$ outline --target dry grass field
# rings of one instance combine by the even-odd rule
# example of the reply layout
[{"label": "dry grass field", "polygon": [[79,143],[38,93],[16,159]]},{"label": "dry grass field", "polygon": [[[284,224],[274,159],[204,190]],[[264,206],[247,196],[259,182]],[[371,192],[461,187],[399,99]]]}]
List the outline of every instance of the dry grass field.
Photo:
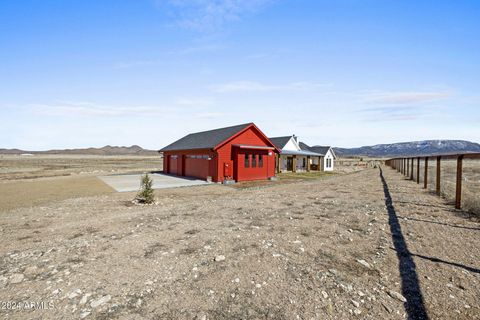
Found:
[{"label": "dry grass field", "polygon": [[[465,210],[480,216],[480,160],[465,159],[463,163],[462,197],[462,208]],[[453,204],[455,200],[456,180],[456,160],[441,160],[441,195],[451,203]],[[436,160],[429,160],[428,167],[428,188],[431,193],[435,192],[436,178]],[[423,160],[420,163],[420,183],[423,184],[424,180],[424,172],[425,164]],[[414,160],[414,179],[416,179],[416,168],[417,164]]]},{"label": "dry grass field", "polygon": [[[5,200],[14,193],[0,199],[0,231],[2,235],[0,252],[0,317],[7,319],[337,319],[403,319],[426,313],[432,319],[480,319],[480,222],[464,212],[455,210],[442,199],[431,195],[390,168],[384,168],[384,182],[378,168],[340,169],[341,174],[311,173],[301,177],[281,176],[279,181],[262,184],[234,186],[210,185],[185,188],[156,190],[157,206],[137,206],[130,202],[135,193],[114,193],[95,179],[96,170],[102,174],[111,170],[134,171],[157,170],[156,159],[127,159],[117,168],[93,158],[88,161],[81,159],[88,171],[61,158],[56,163],[67,161],[67,168],[54,170],[44,160],[46,178],[24,179],[41,174],[41,170],[14,170],[15,165],[9,165],[12,176],[4,175],[0,184],[23,183],[19,189],[28,191],[7,206]],[[60,185],[50,193],[55,196],[25,205],[17,205],[55,183]],[[46,303],[51,309],[25,308],[24,302]],[[34,168],[33,162],[22,162],[23,168]],[[84,186],[78,185],[75,179],[87,179]],[[80,188],[71,194],[61,193],[76,187]],[[29,188],[28,183],[38,183],[38,188]]]},{"label": "dry grass field", "polygon": [[0,155],[0,181],[5,180],[31,179],[48,177],[97,175],[113,173],[124,173],[162,170],[163,166],[163,161],[160,155],[156,156],[109,156],[87,155],[37,155],[31,156],[9,155]]},{"label": "dry grass field", "polygon": [[163,168],[161,157],[119,156],[60,155],[38,155],[32,156],[0,155],[0,211],[16,208],[47,204],[53,201],[111,193],[115,191],[95,176],[97,175],[157,171]]}]

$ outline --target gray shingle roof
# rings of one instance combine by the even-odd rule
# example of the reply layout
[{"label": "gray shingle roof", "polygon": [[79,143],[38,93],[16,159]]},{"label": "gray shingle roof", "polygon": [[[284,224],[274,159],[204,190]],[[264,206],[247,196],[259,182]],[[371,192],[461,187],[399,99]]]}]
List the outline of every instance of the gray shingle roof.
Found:
[{"label": "gray shingle roof", "polygon": [[228,127],[195,133],[190,134],[186,136],[159,150],[160,152],[167,151],[189,150],[194,149],[207,149],[214,148],[222,142],[224,141],[253,124],[252,122],[244,124]]},{"label": "gray shingle roof", "polygon": [[281,150],[281,154],[284,155],[291,155],[310,156],[324,156],[324,154],[320,154],[312,151],[306,150],[295,151],[293,150]]},{"label": "gray shingle roof", "polygon": [[306,150],[306,151],[310,150],[310,147],[306,144],[303,142],[299,142],[299,145],[302,150]]},{"label": "gray shingle roof", "polygon": [[282,137],[276,137],[268,138],[278,149],[282,149],[288,142],[291,138],[291,136],[286,136]]},{"label": "gray shingle roof", "polygon": [[308,150],[315,152],[320,153],[324,155],[326,154],[331,147],[329,146],[313,146],[308,148],[310,149]]},{"label": "gray shingle roof", "polygon": [[277,148],[281,150],[281,154],[286,155],[293,155],[314,156],[322,156],[325,154],[320,154],[314,151],[309,149],[307,145],[302,142],[299,143],[300,148],[301,150],[300,151],[290,150],[282,150],[283,148],[288,142],[292,137],[293,136],[286,136],[284,137],[277,137],[269,138],[269,139]]}]

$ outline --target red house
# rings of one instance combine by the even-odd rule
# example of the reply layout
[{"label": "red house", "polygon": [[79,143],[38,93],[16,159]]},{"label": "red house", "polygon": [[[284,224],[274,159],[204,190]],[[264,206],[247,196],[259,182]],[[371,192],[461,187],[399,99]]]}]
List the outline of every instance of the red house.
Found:
[{"label": "red house", "polygon": [[158,152],[163,152],[164,158],[164,173],[193,177],[220,182],[227,180],[241,181],[267,179],[275,175],[275,154],[280,152],[271,141],[252,123],[251,123],[190,134],[163,148]]}]

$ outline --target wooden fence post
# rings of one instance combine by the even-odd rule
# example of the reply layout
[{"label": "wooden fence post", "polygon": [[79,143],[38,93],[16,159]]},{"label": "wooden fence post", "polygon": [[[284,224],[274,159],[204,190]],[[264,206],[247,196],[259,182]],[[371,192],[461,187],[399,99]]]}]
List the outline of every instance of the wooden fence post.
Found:
[{"label": "wooden fence post", "polygon": [[440,196],[441,186],[441,156],[437,156],[436,171],[436,194]]},{"label": "wooden fence post", "polygon": [[428,157],[425,157],[425,161],[423,162],[425,162],[424,177],[424,189],[427,189],[428,183]]},{"label": "wooden fence post", "polygon": [[457,160],[457,166],[456,185],[456,191],[455,208],[460,210],[461,206],[461,202],[462,184],[462,180],[463,160],[463,155],[458,155]]},{"label": "wooden fence post", "polygon": [[410,180],[414,180],[414,175],[413,171],[414,167],[414,158],[411,158],[411,167]]},{"label": "wooden fence post", "polygon": [[417,157],[417,178],[416,176],[417,184],[421,183],[420,182],[420,157]]}]

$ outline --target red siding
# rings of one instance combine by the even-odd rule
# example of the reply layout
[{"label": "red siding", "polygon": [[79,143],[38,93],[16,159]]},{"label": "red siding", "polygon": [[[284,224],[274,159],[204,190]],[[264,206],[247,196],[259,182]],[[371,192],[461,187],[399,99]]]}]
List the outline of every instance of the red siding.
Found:
[{"label": "red siding", "polygon": [[237,154],[234,149],[239,149],[232,146],[238,144],[261,146],[271,146],[271,144],[255,127],[251,127],[233,139],[229,141],[224,145],[217,149],[218,157],[218,162],[217,166],[218,174],[218,181],[222,182],[225,178],[224,173],[224,165],[226,164],[230,165],[233,178],[238,181],[265,179],[275,176],[275,153],[272,149],[270,157],[266,151],[267,150],[257,150],[254,152],[261,152],[265,154],[264,159],[264,166],[263,170],[250,168],[246,171],[243,165],[244,156],[242,156],[243,150]]},{"label": "red siding", "polygon": [[[275,166],[275,161],[268,161],[269,156],[267,150],[262,150],[242,149],[238,151],[237,159],[238,159],[235,178],[237,181],[258,180],[265,179],[272,176],[274,171],[269,170],[271,165]],[[249,166],[245,168],[245,157],[248,156],[249,161]],[[263,159],[262,167],[260,164],[259,159],[261,155]],[[272,175],[269,175],[269,172],[272,172]],[[270,157],[274,157],[274,153]]]}]

